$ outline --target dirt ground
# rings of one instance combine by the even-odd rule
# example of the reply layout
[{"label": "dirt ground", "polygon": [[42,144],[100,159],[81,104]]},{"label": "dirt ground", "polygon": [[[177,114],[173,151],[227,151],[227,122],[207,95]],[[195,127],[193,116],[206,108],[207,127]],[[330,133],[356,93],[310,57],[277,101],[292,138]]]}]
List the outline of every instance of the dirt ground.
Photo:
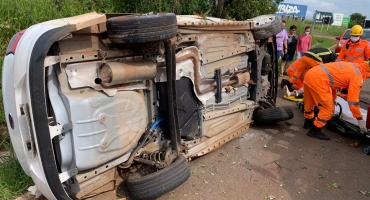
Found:
[{"label": "dirt ground", "polygon": [[[218,150],[190,162],[192,174],[186,183],[167,194],[159,198],[159,200],[172,199],[200,199],[204,200],[229,199],[239,199],[248,200],[267,199],[318,200],[323,199],[327,200],[350,199],[370,199],[370,196],[366,196],[359,191],[370,191],[369,174],[366,170],[370,167],[370,157],[362,154],[362,146],[352,147],[356,141],[325,129],[322,131],[331,137],[331,141],[323,141],[306,136],[307,129],[301,128],[304,120],[303,115],[297,108],[295,103],[279,98],[277,104],[293,106],[295,116],[292,120],[262,127],[252,126],[249,132],[241,137],[230,142]],[[360,99],[369,102],[370,98],[370,80],[364,83],[364,88]],[[279,96],[282,97],[282,90],[279,88]]]},{"label": "dirt ground", "polygon": [[[333,200],[344,199],[365,200],[370,198],[359,191],[370,191],[369,174],[366,170],[370,167],[370,156],[363,155],[361,146],[353,147],[355,140],[338,134],[325,129],[322,131],[331,137],[331,141],[323,141],[306,136],[307,129],[302,129],[303,115],[293,102],[278,98],[277,105],[287,105],[292,106],[294,111],[294,118],[288,121],[262,127],[252,126],[250,130],[241,137],[230,142],[217,150],[190,162],[191,176],[184,184],[159,198],[157,200],[186,200],[190,199],[209,200],[239,199],[244,200],[272,199],[313,200]],[[364,89],[361,95],[362,100],[369,102],[370,98],[370,80],[364,83]],[[28,194],[19,200],[30,200],[35,198]],[[282,91],[279,87],[279,96],[282,97]]]}]

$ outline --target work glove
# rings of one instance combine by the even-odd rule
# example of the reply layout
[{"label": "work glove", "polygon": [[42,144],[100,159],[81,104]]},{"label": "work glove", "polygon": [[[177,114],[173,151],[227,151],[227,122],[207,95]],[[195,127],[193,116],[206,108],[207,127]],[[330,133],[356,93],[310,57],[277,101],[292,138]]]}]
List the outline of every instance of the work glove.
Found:
[{"label": "work glove", "polygon": [[366,125],[366,121],[362,119],[360,120],[358,120],[358,125],[362,131],[366,133],[367,131]]}]

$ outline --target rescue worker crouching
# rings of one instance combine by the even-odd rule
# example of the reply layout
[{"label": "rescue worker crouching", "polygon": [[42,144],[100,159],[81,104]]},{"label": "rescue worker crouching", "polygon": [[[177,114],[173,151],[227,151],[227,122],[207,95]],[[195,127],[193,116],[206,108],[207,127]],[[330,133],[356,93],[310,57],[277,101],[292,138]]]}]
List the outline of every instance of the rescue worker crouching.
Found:
[{"label": "rescue worker crouching", "polygon": [[[305,116],[304,128],[310,128],[307,134],[308,136],[317,138],[323,140],[330,140],[330,137],[322,133],[321,130],[332,117],[334,113],[334,108],[337,96],[336,89],[341,88],[348,88],[348,96],[347,100],[351,111],[354,118],[358,119],[358,125],[362,131],[367,132],[366,123],[360,111],[359,100],[360,92],[364,78],[366,78],[366,73],[370,72],[369,66],[368,62],[357,63],[341,62],[335,62],[333,63],[321,64],[307,71],[304,81],[304,89],[305,93],[304,102],[304,118]],[[319,111],[317,116],[314,120],[314,107],[320,104],[318,107]]]},{"label": "rescue worker crouching", "polygon": [[370,48],[369,44],[367,40],[361,39],[361,37],[363,34],[363,29],[360,25],[356,25],[351,28],[350,33],[350,39],[346,41],[343,45],[339,54],[336,60],[336,62],[344,61],[347,62],[361,63],[365,61],[370,59]]},{"label": "rescue worker crouching", "polygon": [[[288,81],[285,82],[285,86],[283,86],[284,97],[285,96],[295,96],[295,98],[303,98],[303,91],[304,93],[303,84],[303,76],[305,75],[303,75],[297,79],[294,83],[291,83]],[[302,59],[298,59],[292,63],[288,68],[287,71],[287,75],[288,75],[290,79],[294,74],[297,69],[300,65],[300,60]]]},{"label": "rescue worker crouching", "polygon": [[[318,65],[324,63],[334,62],[336,60],[337,56],[335,53],[328,49],[324,48],[313,48],[309,50],[302,56],[302,57],[291,64],[288,69],[288,75],[290,78],[289,83],[286,83],[287,87],[283,88],[285,94],[289,94],[291,91],[296,90],[300,90],[303,92],[297,92],[299,93],[303,93],[304,91],[303,84],[304,76],[308,69],[310,69],[310,68]],[[286,90],[289,89],[289,91]]]}]

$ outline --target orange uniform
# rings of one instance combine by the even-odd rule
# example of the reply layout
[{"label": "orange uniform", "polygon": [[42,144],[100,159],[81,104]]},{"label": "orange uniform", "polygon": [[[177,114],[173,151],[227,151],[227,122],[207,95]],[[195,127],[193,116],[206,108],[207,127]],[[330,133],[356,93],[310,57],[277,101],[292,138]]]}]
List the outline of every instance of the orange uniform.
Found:
[{"label": "orange uniform", "polygon": [[340,52],[338,58],[337,56],[336,62],[344,61],[347,62],[361,63],[365,61],[370,59],[370,48],[368,40],[360,39],[358,42],[354,43],[350,40],[346,41],[343,45]]},{"label": "orange uniform", "polygon": [[323,63],[334,62],[337,58],[336,54],[325,48],[314,48],[309,50],[300,58],[299,65],[298,63],[296,67],[296,72],[295,70],[294,75],[290,76],[290,83],[294,83],[293,84],[297,81],[302,77],[303,77],[307,70],[318,65]]},{"label": "orange uniform", "polygon": [[[297,70],[300,65],[300,60],[302,59],[299,59],[295,61],[288,67],[287,71],[287,75],[291,78],[292,78],[294,74]],[[295,80],[295,82],[294,82],[292,87],[296,90],[298,90],[302,88],[303,88],[304,84],[303,83],[304,73],[302,76]]]},{"label": "orange uniform", "polygon": [[359,96],[366,70],[370,66],[366,63],[333,62],[333,63],[321,64],[318,66],[311,69],[306,73],[304,81],[304,89],[305,93],[304,100],[304,115],[306,119],[313,119],[314,115],[313,109],[316,105],[321,104],[318,108],[320,110],[317,117],[314,122],[314,125],[319,128],[325,126],[327,121],[331,119],[334,112],[334,101],[337,97],[336,90],[338,88],[348,88],[348,96],[347,100],[351,111],[353,115],[353,117],[358,118],[362,117],[359,105]]}]

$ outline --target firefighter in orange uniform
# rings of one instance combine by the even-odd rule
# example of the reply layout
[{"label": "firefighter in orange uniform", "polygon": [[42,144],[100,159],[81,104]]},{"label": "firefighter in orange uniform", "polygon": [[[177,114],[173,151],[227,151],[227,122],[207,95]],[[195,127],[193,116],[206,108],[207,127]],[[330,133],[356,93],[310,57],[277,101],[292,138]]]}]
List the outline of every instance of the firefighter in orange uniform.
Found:
[{"label": "firefighter in orange uniform", "polygon": [[[360,63],[366,60],[370,60],[370,43],[366,40],[360,38],[363,34],[363,29],[360,25],[356,25],[351,28],[350,35],[351,36],[349,40],[344,43],[342,47],[336,62],[343,61],[349,62]],[[345,88],[340,88],[341,92],[340,95],[341,97],[346,99],[347,97],[347,89]]]},{"label": "firefighter in orange uniform", "polygon": [[310,68],[318,65],[324,63],[333,62],[336,60],[337,56],[335,53],[328,49],[324,48],[315,48],[308,50],[300,59],[300,63],[296,70],[294,74],[290,79],[290,83],[292,83],[292,84],[301,77],[305,75],[303,74]]},{"label": "firefighter in orange uniform", "polygon": [[[334,112],[334,108],[337,96],[336,91],[337,88],[348,88],[348,97],[347,99],[349,106],[354,118],[358,119],[358,125],[362,131],[367,132],[366,126],[366,122],[362,117],[359,105],[359,96],[363,81],[366,77],[366,72],[370,72],[369,66],[368,62],[357,63],[341,62],[335,62],[333,63],[321,64],[307,71],[304,81],[304,89],[305,93],[304,98],[304,115],[305,119],[304,126],[307,129],[311,127],[307,134],[308,136],[317,138],[323,140],[329,140],[331,139],[320,131],[332,117]],[[320,104],[319,112],[316,118],[314,120],[314,107]]]},{"label": "firefighter in orange uniform", "polygon": [[360,63],[370,59],[370,49],[369,42],[366,40],[360,38],[363,34],[363,29],[360,25],[356,25],[351,28],[350,33],[350,39],[344,43],[342,47],[338,57],[336,61],[338,62],[342,61],[349,62]]},{"label": "firefighter in orange uniform", "polygon": [[[291,96],[293,95],[297,98],[303,98],[304,89],[303,88],[303,79],[304,75],[303,75],[297,79],[294,83],[286,82],[286,84],[287,85],[283,86],[284,96]],[[299,58],[290,65],[287,70],[287,74],[289,77],[290,78],[293,76],[300,64],[301,59]]]},{"label": "firefighter in orange uniform", "polygon": [[[283,88],[284,92],[284,93],[288,93],[294,89],[299,91],[301,88],[303,93],[303,81],[306,71],[312,67],[316,66],[323,63],[333,62],[336,60],[337,56],[336,54],[328,49],[324,48],[313,48],[309,50],[301,57],[301,58],[292,63],[289,67],[287,71],[290,78],[289,83],[287,83],[287,87]],[[285,90],[289,89],[289,91]]]}]

